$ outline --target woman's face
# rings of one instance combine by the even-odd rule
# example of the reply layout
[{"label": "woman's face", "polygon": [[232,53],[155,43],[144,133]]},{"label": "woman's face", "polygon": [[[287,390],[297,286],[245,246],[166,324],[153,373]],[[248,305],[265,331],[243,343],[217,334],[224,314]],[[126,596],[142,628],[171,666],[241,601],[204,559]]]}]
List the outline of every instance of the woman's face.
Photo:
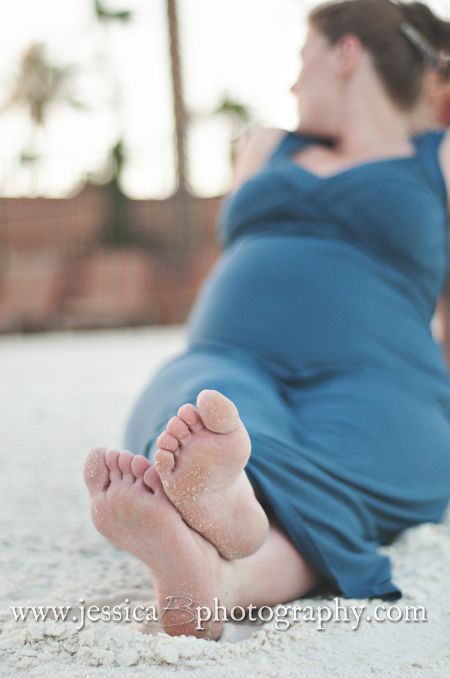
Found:
[{"label": "woman's face", "polygon": [[321,134],[333,134],[337,129],[341,83],[339,75],[339,62],[336,49],[329,43],[325,36],[310,26],[303,46],[300,53],[302,65],[297,79],[290,89],[297,99],[297,108],[301,121],[301,129],[306,132]]},{"label": "woman's face", "polygon": [[[360,58],[364,48],[355,36],[348,34],[334,45],[330,44],[326,37],[310,24],[301,52],[301,67],[297,78],[291,89],[297,100],[297,108],[301,130],[308,133],[333,137],[339,135],[340,124],[344,114],[345,82],[360,66]],[[412,127],[416,130],[431,127],[442,127],[450,125],[450,82],[443,83],[431,74],[424,80],[424,93],[411,114]]]}]

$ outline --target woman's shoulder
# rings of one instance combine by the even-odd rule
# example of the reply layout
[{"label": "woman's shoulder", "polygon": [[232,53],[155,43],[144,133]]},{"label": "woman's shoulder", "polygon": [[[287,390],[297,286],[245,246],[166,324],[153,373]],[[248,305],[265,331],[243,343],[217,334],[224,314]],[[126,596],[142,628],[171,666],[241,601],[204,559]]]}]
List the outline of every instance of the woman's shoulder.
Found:
[{"label": "woman's shoulder", "polygon": [[238,148],[249,146],[247,147],[258,145],[269,146],[274,145],[284,136],[288,134],[288,130],[282,128],[266,126],[259,124],[253,124],[255,125],[248,126],[238,140]]}]

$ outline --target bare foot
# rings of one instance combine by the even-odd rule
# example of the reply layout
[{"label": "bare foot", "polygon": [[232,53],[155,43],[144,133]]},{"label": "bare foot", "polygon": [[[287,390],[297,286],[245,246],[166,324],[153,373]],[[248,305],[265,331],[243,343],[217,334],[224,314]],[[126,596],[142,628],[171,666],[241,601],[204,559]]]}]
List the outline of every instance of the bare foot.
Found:
[{"label": "bare foot", "polygon": [[263,509],[257,500],[250,482],[244,470],[251,452],[251,442],[247,431],[233,402],[217,390],[204,389],[197,396],[197,407],[189,403],[182,405],[175,416],[169,420],[165,430],[157,439],[158,449],[153,457],[153,461],[167,495],[178,509],[186,522],[214,545],[223,557],[228,559],[244,557],[252,554],[261,546],[268,534],[269,522]]},{"label": "bare foot", "polygon": [[[203,630],[199,627],[196,607],[205,606],[214,611],[214,597],[219,598],[219,604],[227,606],[234,577],[233,564],[222,558],[211,544],[186,524],[177,510],[165,494],[156,470],[145,457],[127,451],[109,450],[102,448],[94,448],[87,457],[84,468],[84,478],[92,500],[91,508],[92,518],[97,529],[114,544],[129,551],[145,563],[149,569],[156,591],[159,619],[165,631],[171,635],[185,634],[214,639],[220,638],[223,628],[223,622],[202,623]],[[164,607],[171,608],[164,612]]]}]

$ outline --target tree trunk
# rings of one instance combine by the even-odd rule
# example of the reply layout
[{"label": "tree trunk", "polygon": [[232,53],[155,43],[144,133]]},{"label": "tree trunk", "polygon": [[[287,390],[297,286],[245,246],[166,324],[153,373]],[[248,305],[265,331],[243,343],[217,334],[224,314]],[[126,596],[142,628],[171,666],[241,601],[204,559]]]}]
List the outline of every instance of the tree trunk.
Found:
[{"label": "tree trunk", "polygon": [[178,252],[182,262],[188,263],[190,251],[191,231],[191,225],[189,217],[191,198],[187,185],[187,163],[186,140],[187,116],[184,103],[178,28],[177,7],[176,0],[167,0],[167,11],[172,87],[174,120],[175,126],[176,154],[175,162],[178,185],[173,199],[175,203],[178,222],[176,226],[179,237],[178,242]]}]

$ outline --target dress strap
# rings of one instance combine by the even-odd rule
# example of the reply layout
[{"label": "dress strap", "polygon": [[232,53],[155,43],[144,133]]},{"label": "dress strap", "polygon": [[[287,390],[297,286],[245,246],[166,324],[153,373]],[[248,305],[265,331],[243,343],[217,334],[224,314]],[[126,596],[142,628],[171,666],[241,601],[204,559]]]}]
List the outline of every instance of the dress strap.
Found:
[{"label": "dress strap", "polygon": [[312,143],[316,140],[315,137],[296,131],[286,131],[285,135],[283,136],[278,144],[269,156],[268,162],[277,161],[285,158],[291,155],[294,151]]},{"label": "dress strap", "polygon": [[446,182],[439,156],[439,152],[440,146],[447,133],[450,133],[450,130],[442,129],[436,130],[428,130],[424,133],[417,135],[413,137],[417,150],[418,158],[425,174],[432,187],[440,193],[447,204],[449,199]]},{"label": "dress strap", "polygon": [[272,151],[267,159],[267,163],[275,162],[286,157],[291,151],[293,147],[293,133],[287,130],[284,135],[281,138],[281,139]]},{"label": "dress strap", "polygon": [[305,133],[295,130],[297,131],[287,131],[278,144],[268,157],[267,164],[287,158],[295,151],[314,143],[321,144],[325,144],[330,143],[330,140],[320,136]]}]

